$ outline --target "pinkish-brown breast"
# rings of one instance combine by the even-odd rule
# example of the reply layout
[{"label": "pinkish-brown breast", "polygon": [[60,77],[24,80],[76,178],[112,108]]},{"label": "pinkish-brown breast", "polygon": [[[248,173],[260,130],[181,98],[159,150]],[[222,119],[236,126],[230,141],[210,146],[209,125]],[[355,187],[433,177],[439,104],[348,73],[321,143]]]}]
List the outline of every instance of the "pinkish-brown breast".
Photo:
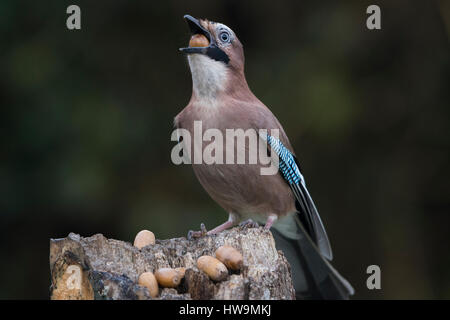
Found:
[{"label": "pinkish-brown breast", "polygon": [[[247,160],[246,164],[193,164],[192,166],[197,177],[201,184],[211,197],[228,212],[232,212],[244,216],[251,214],[267,215],[272,213],[283,215],[295,211],[295,202],[294,197],[288,185],[279,174],[271,175],[261,175],[260,169],[262,165],[259,163],[250,165]],[[290,144],[280,124],[271,112],[257,100],[249,102],[235,100],[230,98],[221,99],[221,104],[210,109],[196,105],[195,98],[175,119],[175,127],[187,129],[193,138],[194,132],[194,121],[202,121],[203,133],[206,129],[213,128],[219,129],[223,137],[226,137],[226,129],[280,129],[280,140],[292,151]],[[212,142],[203,142],[202,151],[206,146]],[[235,142],[235,155],[238,150]],[[222,157],[226,162],[226,154]],[[248,152],[248,142],[245,146]]]}]

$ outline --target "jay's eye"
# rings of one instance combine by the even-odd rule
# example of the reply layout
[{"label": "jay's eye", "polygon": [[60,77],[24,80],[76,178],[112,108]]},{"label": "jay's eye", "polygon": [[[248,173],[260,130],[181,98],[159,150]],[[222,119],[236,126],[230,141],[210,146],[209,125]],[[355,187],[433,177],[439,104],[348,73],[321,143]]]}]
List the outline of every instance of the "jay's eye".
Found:
[{"label": "jay's eye", "polygon": [[220,40],[225,43],[230,42],[231,36],[230,38],[230,34],[226,31],[222,31],[219,36]]}]

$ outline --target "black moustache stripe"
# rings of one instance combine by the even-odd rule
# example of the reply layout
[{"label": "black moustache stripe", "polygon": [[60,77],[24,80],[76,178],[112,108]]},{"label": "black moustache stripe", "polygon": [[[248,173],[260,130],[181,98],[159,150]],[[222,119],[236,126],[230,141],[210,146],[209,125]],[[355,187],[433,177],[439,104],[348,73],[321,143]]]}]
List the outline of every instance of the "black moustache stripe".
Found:
[{"label": "black moustache stripe", "polygon": [[209,46],[206,51],[206,55],[215,60],[218,61],[224,62],[224,63],[228,64],[230,59],[229,58],[227,54],[222,50],[219,48],[215,46]]}]

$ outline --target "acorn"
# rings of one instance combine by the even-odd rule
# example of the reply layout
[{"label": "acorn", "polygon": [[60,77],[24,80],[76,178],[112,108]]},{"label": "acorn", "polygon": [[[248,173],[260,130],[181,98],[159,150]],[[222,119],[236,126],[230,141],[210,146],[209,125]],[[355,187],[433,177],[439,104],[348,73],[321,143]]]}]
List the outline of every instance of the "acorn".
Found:
[{"label": "acorn", "polygon": [[241,253],[236,249],[231,246],[226,245],[219,247],[215,252],[215,254],[216,258],[226,265],[229,269],[237,271],[238,270],[242,268],[243,264],[243,257]]},{"label": "acorn", "polygon": [[136,236],[134,242],[134,246],[140,249],[148,245],[155,244],[155,236],[153,233],[153,232],[146,230],[141,230]]},{"label": "acorn", "polygon": [[205,36],[201,34],[194,34],[191,38],[189,42],[189,46],[192,47],[206,47],[209,45],[209,41],[206,36]]},{"label": "acorn", "polygon": [[140,275],[138,280],[138,284],[147,288],[149,292],[151,297],[157,297],[159,293],[158,283],[153,273],[151,272],[145,272]]},{"label": "acorn", "polygon": [[197,261],[197,267],[201,270],[205,272],[209,277],[211,279],[215,281],[222,281],[226,279],[228,275],[228,271],[225,265],[217,259],[211,256],[201,256]]},{"label": "acorn", "polygon": [[171,268],[160,268],[155,272],[155,276],[157,281],[161,287],[171,288],[175,288],[180,284],[181,280],[184,276],[184,272],[182,277],[181,273],[175,269]]}]

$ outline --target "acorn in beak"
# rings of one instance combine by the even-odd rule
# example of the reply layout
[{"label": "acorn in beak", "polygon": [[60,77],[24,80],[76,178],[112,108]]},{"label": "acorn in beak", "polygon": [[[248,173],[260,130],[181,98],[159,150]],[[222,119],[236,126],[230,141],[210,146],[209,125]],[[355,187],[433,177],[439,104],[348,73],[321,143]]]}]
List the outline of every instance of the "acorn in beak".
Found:
[{"label": "acorn in beak", "polygon": [[205,47],[209,46],[209,41],[206,36],[205,36],[202,34],[193,34],[189,42],[189,47]]},{"label": "acorn in beak", "polygon": [[184,17],[190,29],[191,35],[188,47],[178,49],[182,52],[186,54],[204,54],[217,61],[221,61],[228,64],[229,58],[227,54],[222,50],[218,46],[214,38],[208,30],[202,26],[199,20],[194,18],[189,15],[185,15]]}]

